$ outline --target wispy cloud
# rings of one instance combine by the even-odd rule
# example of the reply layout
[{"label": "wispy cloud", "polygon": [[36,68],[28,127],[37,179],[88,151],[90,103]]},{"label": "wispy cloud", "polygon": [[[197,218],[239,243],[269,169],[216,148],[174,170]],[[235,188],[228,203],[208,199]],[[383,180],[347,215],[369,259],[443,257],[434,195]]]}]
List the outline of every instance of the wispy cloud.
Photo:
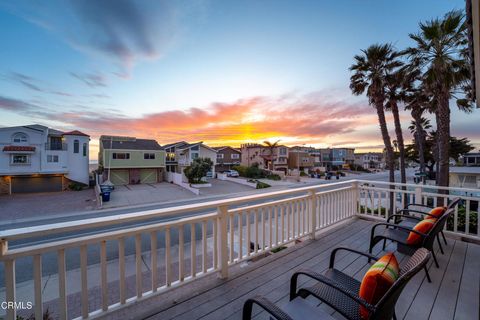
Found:
[{"label": "wispy cloud", "polygon": [[106,87],[107,85],[106,78],[103,74],[99,73],[85,73],[81,74],[73,72],[70,72],[70,75],[75,78],[79,80],[88,86],[92,88],[101,87]]},{"label": "wispy cloud", "polygon": [[3,79],[22,86],[28,89],[36,92],[50,94],[67,97],[73,97],[74,95],[70,93],[58,90],[51,89],[44,85],[44,82],[39,81],[39,80],[25,74],[17,72],[10,72],[2,77]]}]

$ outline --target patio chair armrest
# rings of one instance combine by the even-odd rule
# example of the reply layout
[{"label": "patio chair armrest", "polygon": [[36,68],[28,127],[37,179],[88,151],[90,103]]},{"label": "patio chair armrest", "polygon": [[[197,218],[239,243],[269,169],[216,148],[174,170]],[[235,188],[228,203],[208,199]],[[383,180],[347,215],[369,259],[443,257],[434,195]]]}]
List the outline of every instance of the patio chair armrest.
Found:
[{"label": "patio chair armrest", "polygon": [[337,247],[331,252],[330,259],[329,267],[331,270],[334,266],[334,265],[336,254],[338,251],[343,250],[348,251],[359,254],[374,260],[378,260],[378,258],[368,253],[361,251],[360,251],[346,247]]},{"label": "patio chair armrest", "polygon": [[[358,292],[350,290],[344,286],[340,283],[334,281],[328,278],[322,274],[307,269],[303,269],[294,273],[291,278],[290,285],[290,301],[297,297],[297,280],[300,275],[304,275],[308,277],[318,281],[334,289],[339,291],[361,305],[365,307],[370,311],[375,311],[375,306],[369,303],[358,295]],[[319,299],[323,301],[321,297],[312,292],[305,288],[300,289],[313,295]]]},{"label": "patio chair armrest", "polygon": [[428,205],[422,204],[416,204],[413,203],[409,204],[404,208],[407,209],[411,206],[416,206],[428,208],[433,209],[434,207]]},{"label": "patio chair armrest", "polygon": [[398,215],[400,212],[412,212],[421,214],[429,216],[435,218],[439,218],[429,213],[417,210],[411,209],[403,209],[398,211],[397,212]]},{"label": "patio chair armrest", "polygon": [[[393,218],[402,218],[414,220],[421,221],[422,219],[418,217],[408,215],[398,214],[393,214],[387,218],[387,223],[390,223],[390,220]],[[396,224],[398,223],[397,221],[399,220],[395,220],[394,224],[395,223]]]},{"label": "patio chair armrest", "polygon": [[412,232],[417,234],[423,237],[426,237],[427,235],[414,229],[410,227],[399,225],[391,223],[378,223],[374,225],[371,230],[371,238],[373,238],[375,230],[376,227],[380,226],[384,226],[389,227],[396,228]]},{"label": "patio chair armrest", "polygon": [[252,317],[252,312],[254,303],[269,313],[273,317],[278,320],[294,320],[290,316],[277,306],[269,300],[262,296],[258,295],[254,297],[247,299],[244,304],[243,309],[242,316],[242,320],[250,320]]}]

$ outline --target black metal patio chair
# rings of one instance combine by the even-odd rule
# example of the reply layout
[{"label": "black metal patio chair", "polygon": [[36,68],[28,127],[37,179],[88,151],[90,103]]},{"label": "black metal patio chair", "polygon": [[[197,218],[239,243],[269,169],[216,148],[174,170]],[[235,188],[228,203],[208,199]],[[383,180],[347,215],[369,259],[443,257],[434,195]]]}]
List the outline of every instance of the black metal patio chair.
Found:
[{"label": "black metal patio chair", "polygon": [[[439,265],[433,247],[435,239],[439,232],[443,229],[448,218],[453,213],[454,209],[448,209],[440,218],[436,219],[432,228],[427,233],[423,233],[413,229],[413,227],[410,227],[392,223],[378,223],[373,226],[371,230],[369,253],[371,253],[374,246],[380,241],[384,240],[384,249],[386,240],[389,240],[397,243],[397,250],[402,253],[407,255],[411,255],[419,248],[427,248],[432,254],[436,267],[439,268]],[[406,243],[410,232],[417,234],[422,240],[417,243],[413,244]],[[428,269],[425,264],[425,270],[427,277],[427,281],[432,282],[428,272]],[[385,227],[382,233],[375,233],[376,229],[381,226]]]},{"label": "black metal patio chair", "polygon": [[[369,313],[369,319],[396,319],[395,312],[395,305],[402,291],[409,280],[425,266],[430,256],[429,250],[422,248],[418,249],[401,269],[399,277],[379,301],[373,305],[367,302],[359,296],[360,282],[348,275],[334,268],[335,258],[337,251],[344,250],[358,254],[377,261],[378,258],[370,254],[344,247],[340,247],[333,250],[330,257],[330,265],[328,270],[322,274],[309,270],[302,270],[294,273],[291,278],[290,285],[290,302],[280,308],[265,298],[260,296],[248,299],[245,303],[243,309],[243,320],[249,320],[252,316],[253,305],[258,305],[269,313],[272,318],[280,320],[333,319],[330,315],[326,314],[320,309],[307,303],[302,303],[307,296],[312,296],[327,304],[348,319],[354,320],[361,319],[360,306],[365,307]],[[311,287],[296,289],[299,276],[305,276],[319,282]]]},{"label": "black metal patio chair", "polygon": [[[412,213],[420,214],[424,216],[433,216],[428,212],[423,211],[414,209],[410,209],[410,207],[421,207],[430,210],[435,208],[428,205],[420,204],[416,204],[412,203],[407,205],[404,209],[398,210],[395,214],[388,217],[387,222],[389,222],[394,218],[394,223],[406,226],[411,227],[415,226],[422,218],[411,214]],[[444,213],[450,209],[454,209],[458,205],[462,198],[456,197],[448,204]],[[442,235],[445,245],[449,245],[448,244],[444,233],[442,229],[437,236],[438,243],[442,254],[444,253],[443,248],[440,241],[440,234]]]}]

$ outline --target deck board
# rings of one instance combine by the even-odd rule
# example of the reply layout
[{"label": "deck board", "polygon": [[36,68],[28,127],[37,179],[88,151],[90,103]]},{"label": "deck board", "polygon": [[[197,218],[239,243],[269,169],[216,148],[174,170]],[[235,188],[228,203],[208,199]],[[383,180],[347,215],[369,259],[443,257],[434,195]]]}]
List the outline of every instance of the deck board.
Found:
[{"label": "deck board", "polygon": [[[241,319],[241,313],[244,301],[249,297],[260,294],[280,305],[288,301],[290,275],[295,271],[306,268],[322,271],[327,269],[332,248],[339,246],[345,246],[364,251],[368,251],[369,233],[373,222],[360,219],[354,219],[321,235],[315,241],[309,240],[243,267],[232,268],[229,278],[225,280],[210,278],[197,280],[201,284],[196,284],[193,291],[190,284],[176,289],[171,293],[153,298],[143,307],[152,309],[149,317],[142,317],[150,320],[159,319],[227,319],[232,320]],[[440,268],[430,265],[430,272],[433,282],[427,283],[424,271],[419,272],[409,283],[398,300],[396,311],[398,319],[479,319],[480,281],[480,245],[448,239],[449,245],[444,247],[444,256],[436,249]],[[348,252],[338,252],[335,267],[361,280],[369,265],[366,258]],[[332,309],[313,298],[309,298],[309,303],[328,312],[337,320],[342,317]],[[299,285],[304,286],[312,285],[315,281],[300,278]],[[255,320],[265,319],[266,314],[256,309]],[[383,254],[382,247],[379,243],[374,249],[374,254],[379,255]],[[396,253],[401,265],[409,257]],[[385,251],[395,251],[395,244],[389,243]],[[138,314],[134,317],[129,317],[127,313],[121,318],[142,318]]]}]

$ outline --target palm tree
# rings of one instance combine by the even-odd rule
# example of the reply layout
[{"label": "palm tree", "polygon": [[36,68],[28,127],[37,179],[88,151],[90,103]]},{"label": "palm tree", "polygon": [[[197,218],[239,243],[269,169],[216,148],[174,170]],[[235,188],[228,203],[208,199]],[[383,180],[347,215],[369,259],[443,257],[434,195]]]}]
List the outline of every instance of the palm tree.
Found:
[{"label": "palm tree", "polygon": [[[350,88],[353,94],[360,95],[366,92],[369,102],[376,110],[379,122],[380,129],[385,147],[386,151],[386,162],[389,168],[389,181],[394,183],[394,153],[386,122],[384,106],[386,99],[385,89],[386,85],[386,77],[394,70],[400,66],[397,59],[397,55],[391,44],[375,44],[362,51],[362,55],[354,55],[355,63],[349,68],[353,73],[350,79]],[[390,196],[390,213],[393,213],[393,196]],[[390,185],[390,189],[394,189],[394,185]]]},{"label": "palm tree", "polygon": [[[394,70],[394,73],[387,74],[386,81],[386,92],[387,102],[385,106],[387,110],[390,110],[393,114],[396,138],[395,143],[395,149],[399,148],[398,149],[399,153],[399,158],[401,181],[402,183],[406,183],[405,154],[405,148],[398,106],[398,102],[404,100],[404,92],[403,84],[405,75],[403,70]],[[403,64],[399,61],[397,61],[397,66],[399,67]]]},{"label": "palm tree", "polygon": [[409,48],[405,51],[416,66],[421,70],[421,79],[423,87],[432,93],[438,136],[437,143],[439,163],[439,168],[437,174],[437,185],[444,186],[449,186],[449,149],[450,127],[450,108],[449,103],[450,99],[455,98],[459,107],[468,110],[471,105],[463,99],[458,99],[455,95],[459,89],[464,89],[470,78],[470,67],[466,53],[468,41],[466,32],[467,30],[463,14],[459,11],[451,11],[442,19],[437,18],[429,21],[420,23],[420,32],[416,34],[410,34],[410,38],[416,42],[416,47]]},{"label": "palm tree", "polygon": [[268,168],[273,171],[274,152],[276,147],[277,147],[280,140],[278,140],[274,142],[273,143],[269,141],[264,141],[264,143],[266,147],[269,151],[269,153],[267,161],[267,168]]}]

